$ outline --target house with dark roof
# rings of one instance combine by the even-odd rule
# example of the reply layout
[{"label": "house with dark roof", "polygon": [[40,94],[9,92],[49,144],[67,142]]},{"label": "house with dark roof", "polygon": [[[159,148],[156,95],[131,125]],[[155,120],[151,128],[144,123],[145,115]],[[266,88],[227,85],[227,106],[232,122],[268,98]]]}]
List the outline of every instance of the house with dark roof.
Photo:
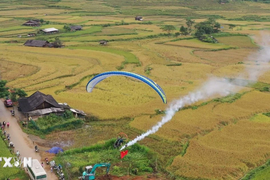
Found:
[{"label": "house with dark roof", "polygon": [[73,31],[82,30],[82,26],[78,25],[74,25],[76,26],[70,26],[71,31]]},{"label": "house with dark roof", "polygon": [[25,117],[29,117],[30,116],[35,118],[36,117],[42,116],[44,115],[48,115],[52,113],[56,114],[61,115],[67,110],[68,110],[72,111],[75,117],[83,117],[86,115],[83,111],[75,109],[72,109],[68,104],[64,103],[59,103],[50,95],[46,95],[38,91],[37,91],[28,97],[19,98],[18,101],[18,110],[22,112],[25,116]]},{"label": "house with dark roof", "polygon": [[135,20],[142,21],[143,21],[143,17],[141,16],[137,16],[136,15]]},{"label": "house with dark roof", "polygon": [[19,109],[24,113],[25,113],[41,109],[52,108],[61,108],[57,101],[50,95],[46,95],[38,91],[35,92],[35,93],[28,97],[19,98],[18,101],[19,105]]},{"label": "house with dark roof", "polygon": [[104,40],[103,40],[98,43],[101,45],[107,45],[108,42]]},{"label": "house with dark roof", "polygon": [[36,47],[53,47],[53,44],[48,42],[49,41],[35,40],[27,40],[24,44],[25,46]]},{"label": "house with dark roof", "polygon": [[28,21],[21,25],[28,26],[40,26],[40,20],[30,20]]}]

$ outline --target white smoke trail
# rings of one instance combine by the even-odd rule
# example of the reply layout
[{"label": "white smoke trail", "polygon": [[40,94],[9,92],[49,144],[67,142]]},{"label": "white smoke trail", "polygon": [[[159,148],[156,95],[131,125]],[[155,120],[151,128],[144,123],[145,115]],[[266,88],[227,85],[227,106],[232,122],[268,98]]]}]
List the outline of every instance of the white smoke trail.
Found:
[{"label": "white smoke trail", "polygon": [[[158,131],[163,125],[171,120],[177,111],[185,106],[190,105],[196,102],[203,100],[209,99],[209,98],[217,95],[222,96],[226,96],[232,93],[234,93],[240,90],[242,86],[247,86],[247,81],[240,80],[236,80],[230,81],[224,78],[210,78],[203,86],[196,91],[175,101],[171,103],[169,107],[166,111],[166,114],[162,118],[162,120],[155,125],[149,130],[145,133],[138,136],[133,140],[129,142],[119,150],[121,151],[125,148],[132,145],[141,140],[142,140],[149,135],[154,133]],[[251,55],[248,59],[251,62],[256,63],[255,66],[253,65],[247,67],[245,72],[239,75],[238,78],[244,78],[252,81],[256,81],[260,75],[269,70],[270,53],[270,49],[269,42],[264,41],[270,38],[264,36],[263,42],[260,50],[256,53]],[[241,85],[236,87],[236,84]]]}]

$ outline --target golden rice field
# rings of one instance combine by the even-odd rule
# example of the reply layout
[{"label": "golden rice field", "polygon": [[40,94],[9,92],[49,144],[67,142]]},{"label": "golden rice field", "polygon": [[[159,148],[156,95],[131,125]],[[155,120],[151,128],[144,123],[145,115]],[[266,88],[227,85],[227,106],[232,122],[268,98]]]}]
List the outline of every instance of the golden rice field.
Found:
[{"label": "golden rice field", "polygon": [[[93,134],[87,144],[97,141],[103,141],[112,134],[124,129],[136,137],[141,132],[145,132],[162,119],[162,114],[156,114],[155,110],[166,110],[171,102],[184,96],[198,89],[209,77],[248,78],[247,67],[259,71],[258,81],[264,83],[268,86],[270,82],[269,64],[254,62],[255,57],[250,54],[257,52],[259,48],[258,43],[262,42],[268,32],[259,30],[269,28],[270,21],[260,22],[251,21],[229,20],[231,18],[239,18],[246,15],[269,16],[269,4],[265,4],[250,2],[233,2],[229,4],[220,5],[213,0],[204,1],[203,6],[197,6],[198,1],[180,2],[176,5],[174,0],[166,1],[164,6],[158,2],[139,0],[137,5],[133,6],[134,2],[127,2],[116,0],[99,1],[79,0],[75,1],[67,0],[44,2],[40,0],[33,2],[25,0],[21,4],[14,0],[12,5],[5,2],[0,3],[0,39],[0,78],[8,81],[7,86],[13,88],[22,88],[30,95],[36,91],[40,91],[46,94],[50,94],[59,102],[68,103],[71,107],[85,111],[89,115],[97,116],[103,124],[97,127],[99,133]],[[239,87],[241,96],[229,102],[227,97],[221,100],[217,100],[218,96],[193,104],[188,108],[178,111],[173,118],[155,133],[139,143],[143,144],[158,153],[158,159],[167,171],[175,177],[182,177],[188,180],[202,179],[213,180],[233,180],[240,179],[251,170],[267,162],[270,158],[270,143],[269,136],[270,118],[262,113],[270,112],[270,93],[257,90],[251,87]],[[215,44],[202,42],[190,36],[164,36],[159,33],[167,33],[159,28],[165,25],[173,25],[177,28],[172,33],[178,32],[181,25],[185,25],[185,16],[193,16],[196,23],[205,21],[208,16],[220,15],[226,18],[216,20],[223,26],[222,32],[227,32],[239,35],[215,37],[220,42]],[[119,69],[134,72],[148,77],[159,84],[166,93],[168,104],[163,104],[158,94],[147,85],[138,81],[123,77],[110,77],[100,82],[90,94],[84,88],[93,75],[107,71],[115,71]],[[28,39],[40,38],[52,42],[57,35],[44,35],[30,38],[26,37],[21,38],[17,35],[52,27],[60,29],[59,36],[65,47],[61,48],[49,48],[27,47],[22,45]],[[21,26],[26,20],[32,18],[44,19],[51,22],[38,27],[29,27]],[[83,25],[83,30],[72,35],[63,31],[63,26],[69,24]],[[80,139],[89,138],[91,131],[74,137],[77,146],[84,146]],[[134,16],[143,14],[144,21],[135,21]],[[108,40],[108,46],[99,45],[99,40]],[[165,142],[172,146],[167,149],[163,149]],[[175,149],[170,149],[174,144],[181,145]],[[229,24],[237,25],[233,29],[229,29]],[[183,145],[188,141],[188,146],[185,150]],[[122,122],[120,128],[115,124]],[[104,126],[108,123],[114,126]],[[104,27],[105,23],[111,26]],[[121,25],[122,22],[130,24]],[[153,23],[147,24],[148,20]],[[172,14],[177,11],[177,15]],[[11,41],[16,43],[7,43]],[[232,11],[228,12],[231,7]]]},{"label": "golden rice field", "polygon": [[[184,47],[194,48],[205,49],[214,49],[229,48],[230,46],[226,45],[228,46],[221,44],[216,45],[214,44],[206,44],[196,39],[191,39],[193,40],[184,40],[169,42],[165,43],[166,45],[170,45]],[[223,43],[222,41],[221,43]]]}]

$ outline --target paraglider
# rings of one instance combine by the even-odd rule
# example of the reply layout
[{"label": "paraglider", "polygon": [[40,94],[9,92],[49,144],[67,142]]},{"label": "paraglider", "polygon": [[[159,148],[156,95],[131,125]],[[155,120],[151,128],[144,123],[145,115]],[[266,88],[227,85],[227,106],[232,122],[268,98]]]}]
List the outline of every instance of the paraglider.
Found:
[{"label": "paraglider", "polygon": [[164,104],[165,103],[166,105],[167,101],[166,96],[164,92],[160,86],[150,79],[146,77],[135,73],[122,71],[111,71],[109,72],[102,73],[98,75],[97,75],[90,80],[87,84],[86,88],[87,92],[92,92],[93,89],[96,85],[97,84],[106,78],[112,76],[124,76],[134,78],[145,83],[151,87],[158,93],[161,98]]},{"label": "paraglider", "polygon": [[118,135],[116,140],[114,144],[114,148],[119,148],[124,142],[128,140],[128,136],[124,133],[122,132],[121,131]]}]

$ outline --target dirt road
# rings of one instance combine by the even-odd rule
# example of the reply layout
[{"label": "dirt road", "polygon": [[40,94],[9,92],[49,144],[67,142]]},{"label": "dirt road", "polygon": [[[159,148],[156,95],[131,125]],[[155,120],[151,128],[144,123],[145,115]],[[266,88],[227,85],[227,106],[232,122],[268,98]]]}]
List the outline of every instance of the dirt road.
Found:
[{"label": "dirt road", "polygon": [[[3,101],[0,98],[0,121],[3,122],[3,121],[11,123],[9,128],[6,128],[7,133],[9,133],[11,138],[11,142],[13,142],[15,146],[14,150],[15,150],[16,153],[17,149],[20,153],[21,157],[31,157],[34,159],[38,159],[41,163],[41,158],[39,154],[35,152],[33,142],[29,139],[27,134],[23,132],[21,128],[17,122],[16,118],[12,117],[10,111],[13,108],[6,108],[4,105]],[[47,174],[48,180],[56,180],[58,179],[56,175],[48,170],[47,169]]]}]

